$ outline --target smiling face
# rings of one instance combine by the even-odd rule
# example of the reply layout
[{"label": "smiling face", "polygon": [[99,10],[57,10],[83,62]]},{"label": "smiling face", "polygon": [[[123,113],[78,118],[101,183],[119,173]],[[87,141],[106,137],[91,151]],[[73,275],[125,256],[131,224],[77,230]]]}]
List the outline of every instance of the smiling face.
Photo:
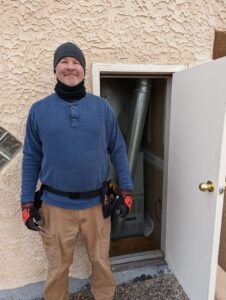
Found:
[{"label": "smiling face", "polygon": [[78,60],[72,57],[63,57],[56,66],[55,71],[56,76],[58,80],[67,85],[71,87],[75,86],[81,82],[84,78],[84,70],[82,66]]}]

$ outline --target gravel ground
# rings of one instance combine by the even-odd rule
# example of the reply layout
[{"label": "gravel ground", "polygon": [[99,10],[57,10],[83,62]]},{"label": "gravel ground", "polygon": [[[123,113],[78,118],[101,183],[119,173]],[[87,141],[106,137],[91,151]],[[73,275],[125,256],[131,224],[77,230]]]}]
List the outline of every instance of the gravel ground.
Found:
[{"label": "gravel ground", "polygon": [[[156,277],[152,278],[152,277],[143,276],[139,277],[128,283],[117,286],[115,295],[114,300],[189,300],[189,299],[184,292],[180,286],[174,275],[169,273]],[[70,300],[92,300],[94,299],[88,287],[82,291],[76,293],[70,297]]]}]

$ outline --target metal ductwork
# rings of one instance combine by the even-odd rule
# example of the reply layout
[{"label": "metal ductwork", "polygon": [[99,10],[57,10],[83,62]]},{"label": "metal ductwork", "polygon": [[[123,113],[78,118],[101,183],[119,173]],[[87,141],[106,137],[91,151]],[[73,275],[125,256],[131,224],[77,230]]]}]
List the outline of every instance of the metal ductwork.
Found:
[{"label": "metal ductwork", "polygon": [[135,89],[132,101],[133,105],[133,110],[131,116],[130,124],[128,134],[126,139],[128,152],[128,159],[132,177],[134,180],[134,173],[135,175],[137,157],[141,142],[143,131],[149,100],[151,89],[151,80],[143,78],[139,80],[136,89]]}]

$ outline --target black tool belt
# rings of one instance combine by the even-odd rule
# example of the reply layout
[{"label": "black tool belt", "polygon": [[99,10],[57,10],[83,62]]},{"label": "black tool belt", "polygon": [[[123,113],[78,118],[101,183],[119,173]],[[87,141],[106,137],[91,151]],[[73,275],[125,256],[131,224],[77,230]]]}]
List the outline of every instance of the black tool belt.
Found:
[{"label": "black tool belt", "polygon": [[113,188],[111,184],[111,180],[107,181],[106,180],[103,184],[103,190],[102,201],[102,205],[103,217],[106,218],[107,218],[112,215],[115,209],[117,202],[117,195]]},{"label": "black tool belt", "polygon": [[90,199],[100,195],[102,195],[102,188],[95,190],[84,192],[66,192],[58,190],[55,189],[49,186],[45,185],[44,184],[44,189],[49,192],[55,194],[68,197],[68,198],[73,199]]}]

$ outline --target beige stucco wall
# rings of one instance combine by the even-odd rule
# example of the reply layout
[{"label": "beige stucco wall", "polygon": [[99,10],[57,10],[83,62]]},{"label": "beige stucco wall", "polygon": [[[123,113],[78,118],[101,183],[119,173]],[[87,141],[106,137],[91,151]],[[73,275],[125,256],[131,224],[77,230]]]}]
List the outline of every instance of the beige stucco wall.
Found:
[{"label": "beige stucco wall", "polygon": [[[192,65],[210,60],[212,55],[212,48],[215,28],[226,30],[226,10],[224,0],[172,0],[78,0],[74,1],[66,0],[17,0],[1,0],[0,35],[0,125],[9,131],[22,142],[24,135],[24,126],[28,110],[32,103],[51,92],[53,88],[55,80],[52,68],[52,62],[53,52],[60,43],[67,41],[74,41],[83,49],[87,59],[87,68],[86,83],[87,89],[91,91],[91,63],[96,62],[120,63],[181,64],[187,64]],[[13,288],[44,279],[46,264],[44,255],[38,235],[25,229],[21,221],[19,200],[21,167],[21,152],[0,172],[0,193],[1,197],[0,220],[0,289]],[[90,269],[82,240],[75,256],[75,263],[72,268],[72,276],[83,278],[90,274]]]}]

